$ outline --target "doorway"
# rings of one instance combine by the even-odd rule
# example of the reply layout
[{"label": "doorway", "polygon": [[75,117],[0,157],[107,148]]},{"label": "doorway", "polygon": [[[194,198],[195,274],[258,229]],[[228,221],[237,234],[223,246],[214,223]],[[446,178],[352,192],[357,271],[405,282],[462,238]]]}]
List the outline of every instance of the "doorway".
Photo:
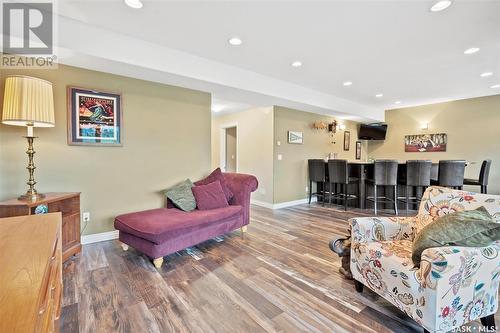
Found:
[{"label": "doorway", "polygon": [[221,127],[221,146],[220,165],[221,169],[225,172],[238,172],[238,136],[237,125],[226,125]]}]

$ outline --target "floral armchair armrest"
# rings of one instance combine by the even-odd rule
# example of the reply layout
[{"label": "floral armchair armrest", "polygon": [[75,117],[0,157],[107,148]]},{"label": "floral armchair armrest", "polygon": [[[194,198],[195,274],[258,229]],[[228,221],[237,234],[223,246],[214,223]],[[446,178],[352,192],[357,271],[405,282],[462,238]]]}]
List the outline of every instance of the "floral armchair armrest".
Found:
[{"label": "floral armchair armrest", "polygon": [[500,278],[500,240],[487,247],[459,247],[455,246],[430,248],[423,252],[420,268],[415,272],[415,276],[420,286],[426,301],[420,302],[427,305],[421,309],[427,328],[434,328],[439,332],[447,332],[468,322],[494,314],[498,307],[498,290]]},{"label": "floral armchair armrest", "polygon": [[359,218],[351,218],[349,221],[351,228],[351,237],[353,244],[357,243],[361,243],[390,240],[401,240],[405,239],[412,240],[414,235],[414,228],[417,217],[361,217]]}]

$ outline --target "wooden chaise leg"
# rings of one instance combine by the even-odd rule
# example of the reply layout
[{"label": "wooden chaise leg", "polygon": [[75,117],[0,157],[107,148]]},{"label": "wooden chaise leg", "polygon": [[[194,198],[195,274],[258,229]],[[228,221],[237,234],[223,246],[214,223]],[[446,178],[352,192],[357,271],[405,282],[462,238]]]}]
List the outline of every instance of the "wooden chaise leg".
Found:
[{"label": "wooden chaise leg", "polygon": [[157,269],[161,268],[163,261],[164,260],[163,257],[159,257],[161,258],[157,258],[153,259],[153,263],[154,265]]},{"label": "wooden chaise leg", "polygon": [[247,225],[243,226],[241,228],[241,233],[246,233],[247,231]]},{"label": "wooden chaise leg", "polygon": [[480,319],[480,320],[482,324],[485,328],[486,329],[485,332],[494,332],[496,331],[496,327],[495,323],[494,314],[491,314],[491,315],[481,318]]},{"label": "wooden chaise leg", "polygon": [[122,246],[123,251],[127,251],[129,247],[128,245],[122,242],[120,242],[121,248]]},{"label": "wooden chaise leg", "polygon": [[355,288],[358,293],[361,293],[363,290],[364,285],[360,282],[356,280],[354,280]]}]

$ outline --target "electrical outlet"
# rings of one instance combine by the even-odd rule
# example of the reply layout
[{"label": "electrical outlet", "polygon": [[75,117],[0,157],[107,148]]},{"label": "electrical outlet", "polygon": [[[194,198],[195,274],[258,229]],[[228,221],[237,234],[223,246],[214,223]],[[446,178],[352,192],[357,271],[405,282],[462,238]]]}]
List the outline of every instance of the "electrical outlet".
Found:
[{"label": "electrical outlet", "polygon": [[90,212],[83,212],[82,216],[83,222],[87,222],[86,223],[90,221]]},{"label": "electrical outlet", "polygon": [[309,188],[307,185],[305,188],[305,192],[308,193],[309,192]]},{"label": "electrical outlet", "polygon": [[264,195],[266,194],[266,189],[265,188],[261,188],[260,191],[261,194]]},{"label": "electrical outlet", "polygon": [[282,160],[283,158],[282,154],[278,154],[277,157],[278,160]]}]

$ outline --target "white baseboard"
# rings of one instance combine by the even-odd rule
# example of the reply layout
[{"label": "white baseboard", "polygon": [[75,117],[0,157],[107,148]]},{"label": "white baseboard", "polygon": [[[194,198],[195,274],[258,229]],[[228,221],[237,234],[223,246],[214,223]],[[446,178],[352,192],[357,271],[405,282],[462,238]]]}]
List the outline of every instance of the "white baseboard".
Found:
[{"label": "white baseboard", "polygon": [[251,204],[257,205],[258,206],[270,209],[273,209],[273,204],[271,203],[266,202],[257,200],[251,199]]},{"label": "white baseboard", "polygon": [[118,239],[119,235],[119,231],[118,230],[114,230],[112,231],[106,232],[81,236],[81,244],[86,245],[84,244],[89,244],[104,241]]},{"label": "white baseboard", "polygon": [[[304,198],[306,199],[302,199],[274,204],[252,199],[250,204],[255,204],[255,205],[270,209],[280,209],[284,208],[298,205],[307,203],[309,202],[308,198]],[[313,198],[312,198],[311,202],[316,202],[317,198],[315,197]]]}]

